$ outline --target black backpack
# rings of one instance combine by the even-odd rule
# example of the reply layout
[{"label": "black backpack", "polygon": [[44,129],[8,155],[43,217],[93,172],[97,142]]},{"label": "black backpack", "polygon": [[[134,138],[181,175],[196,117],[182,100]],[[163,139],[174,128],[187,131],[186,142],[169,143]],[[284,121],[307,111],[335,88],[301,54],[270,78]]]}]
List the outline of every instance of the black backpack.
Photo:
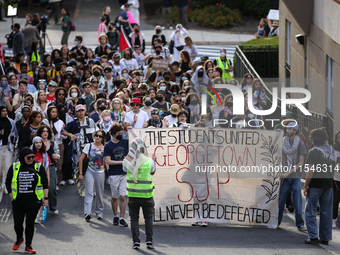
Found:
[{"label": "black backpack", "polygon": [[119,23],[118,18],[121,16],[119,15],[115,18],[114,23],[115,27],[117,31],[120,31],[120,21]]},{"label": "black backpack", "polygon": [[7,40],[8,49],[9,48],[13,48],[13,41],[15,33],[13,31],[9,34],[5,35],[5,37]]}]

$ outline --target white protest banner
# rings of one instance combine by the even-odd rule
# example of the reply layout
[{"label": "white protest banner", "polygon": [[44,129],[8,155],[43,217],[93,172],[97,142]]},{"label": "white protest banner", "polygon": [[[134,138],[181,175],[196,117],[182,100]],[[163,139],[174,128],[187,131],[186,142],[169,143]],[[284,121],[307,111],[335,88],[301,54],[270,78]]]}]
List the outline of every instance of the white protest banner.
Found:
[{"label": "white protest banner", "polygon": [[268,17],[267,18],[271,20],[279,20],[279,10],[271,9],[270,10],[268,14]]},{"label": "white protest banner", "polygon": [[167,71],[168,69],[169,62],[167,60],[155,59],[152,62],[152,70],[158,71],[157,70],[164,72],[162,71]]},{"label": "white protest banner", "polygon": [[134,129],[129,132],[130,144],[135,137],[144,138],[150,158],[153,153],[157,155],[156,168],[156,173],[153,177],[155,208],[155,222],[171,223],[203,221],[219,223],[247,225],[263,225],[273,228],[277,227],[278,215],[279,177],[281,173],[282,143],[282,132],[273,131],[238,129],[216,129],[194,128],[187,129],[177,128],[166,129]]}]

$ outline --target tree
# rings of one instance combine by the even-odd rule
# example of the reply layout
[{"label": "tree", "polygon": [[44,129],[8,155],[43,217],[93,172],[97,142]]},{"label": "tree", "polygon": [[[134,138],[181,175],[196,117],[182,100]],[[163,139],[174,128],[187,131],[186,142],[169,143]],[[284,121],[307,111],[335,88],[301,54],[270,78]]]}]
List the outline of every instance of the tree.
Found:
[{"label": "tree", "polygon": [[2,8],[7,9],[9,5],[14,6],[12,7],[17,7],[18,3],[18,1],[16,0],[2,0],[4,1],[0,1],[0,8]]}]

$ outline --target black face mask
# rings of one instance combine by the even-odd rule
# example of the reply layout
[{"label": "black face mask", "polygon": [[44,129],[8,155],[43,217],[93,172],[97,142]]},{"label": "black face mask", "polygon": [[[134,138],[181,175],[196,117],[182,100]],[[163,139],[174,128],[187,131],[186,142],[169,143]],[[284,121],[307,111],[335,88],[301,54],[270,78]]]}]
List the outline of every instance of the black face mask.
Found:
[{"label": "black face mask", "polygon": [[123,136],[122,138],[122,135],[117,135],[116,138],[118,140],[122,140]]},{"label": "black face mask", "polygon": [[59,66],[57,66],[55,67],[56,71],[60,71],[61,69],[61,67]]},{"label": "black face mask", "polygon": [[160,50],[156,50],[155,52],[158,56],[161,52]]},{"label": "black face mask", "polygon": [[227,102],[226,105],[228,107],[232,107],[233,105],[233,103],[231,102]]},{"label": "black face mask", "polygon": [[100,109],[98,110],[102,111],[106,110],[106,107],[104,106],[102,106],[98,108]]},{"label": "black face mask", "polygon": [[163,101],[163,97],[161,96],[157,96],[156,98],[159,102]]},{"label": "black face mask", "polygon": [[198,100],[191,100],[191,104],[194,105],[196,105],[198,102]]},{"label": "black face mask", "polygon": [[172,78],[169,76],[165,77],[164,76],[164,80],[168,81]]},{"label": "black face mask", "polygon": [[156,29],[156,33],[158,34],[161,33],[161,29]]},{"label": "black face mask", "polygon": [[139,32],[139,29],[136,29],[134,30],[136,34],[137,33]]},{"label": "black face mask", "polygon": [[203,72],[198,72],[198,77],[203,77]]},{"label": "black face mask", "polygon": [[5,62],[5,66],[7,69],[10,65],[10,63],[9,62]]},{"label": "black face mask", "polygon": [[151,124],[150,122],[151,126],[158,127],[160,125],[161,121],[160,119],[151,119]]},{"label": "black face mask", "polygon": [[100,72],[98,71],[96,71],[92,74],[95,74],[93,75],[97,77],[100,76]]}]

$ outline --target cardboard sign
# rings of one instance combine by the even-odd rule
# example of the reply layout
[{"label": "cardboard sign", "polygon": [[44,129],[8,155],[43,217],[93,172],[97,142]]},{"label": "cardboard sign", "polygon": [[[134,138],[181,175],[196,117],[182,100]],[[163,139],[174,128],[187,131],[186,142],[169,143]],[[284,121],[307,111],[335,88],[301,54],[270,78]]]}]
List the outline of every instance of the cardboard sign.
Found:
[{"label": "cardboard sign", "polygon": [[158,71],[156,70],[158,70],[163,72],[168,70],[168,64],[169,64],[167,60],[163,60],[155,59],[152,62],[152,70]]},{"label": "cardboard sign", "polygon": [[269,13],[268,14],[268,19],[273,20],[279,20],[279,10],[270,9]]},{"label": "cardboard sign", "polygon": [[[272,228],[276,228],[278,223],[278,200],[280,185],[280,172],[269,173],[269,167],[277,167],[281,166],[282,150],[282,132],[244,129],[218,129],[192,128],[188,129],[176,128],[166,128],[162,129],[134,129],[129,132],[130,144],[135,137],[144,138],[147,147],[149,156],[156,153],[156,173],[152,176],[154,187],[155,212],[154,223],[172,223],[204,221],[225,224],[254,225],[262,225]],[[251,169],[265,170],[266,171],[250,172]]]}]

